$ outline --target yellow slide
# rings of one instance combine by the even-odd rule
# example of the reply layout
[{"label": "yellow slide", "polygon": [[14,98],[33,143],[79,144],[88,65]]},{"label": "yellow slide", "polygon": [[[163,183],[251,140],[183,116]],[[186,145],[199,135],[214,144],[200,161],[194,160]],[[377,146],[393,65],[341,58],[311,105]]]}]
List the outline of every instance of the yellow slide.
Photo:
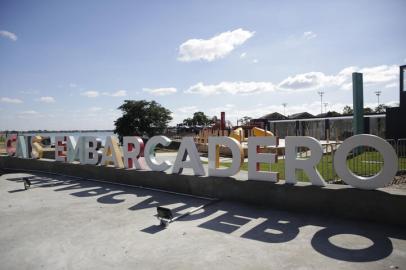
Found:
[{"label": "yellow slide", "polygon": [[244,132],[242,128],[238,128],[236,129],[231,131],[230,135],[228,136],[233,138],[240,142],[243,141],[244,141]]},{"label": "yellow slide", "polygon": [[252,130],[253,135],[256,136],[274,136],[274,134],[273,133],[269,131],[265,131],[265,130],[260,128],[254,127]]}]

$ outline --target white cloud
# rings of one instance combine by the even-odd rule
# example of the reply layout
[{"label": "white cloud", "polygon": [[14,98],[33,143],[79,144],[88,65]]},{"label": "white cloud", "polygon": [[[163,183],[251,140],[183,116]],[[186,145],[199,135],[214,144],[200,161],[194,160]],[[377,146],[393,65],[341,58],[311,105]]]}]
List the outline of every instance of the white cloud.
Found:
[{"label": "white cloud", "polygon": [[0,36],[6,38],[7,38],[13,41],[17,41],[18,38],[17,35],[11,32],[5,30],[1,30],[0,32]]},{"label": "white cloud", "polygon": [[197,111],[198,111],[198,107],[196,106],[183,106],[185,107],[180,107],[176,109],[179,112],[184,114],[193,113]]},{"label": "white cloud", "polygon": [[115,92],[102,92],[101,94],[105,96],[118,97],[122,97],[127,96],[127,91],[125,90],[119,90]]},{"label": "white cloud", "polygon": [[360,69],[358,72],[364,73],[364,77],[363,79],[364,83],[369,84],[385,83],[392,82],[396,81],[399,75],[399,67],[395,65],[390,66],[386,65],[379,65],[381,66],[369,67]]},{"label": "white cloud", "polygon": [[245,52],[244,52],[240,54],[240,58],[242,59],[246,57],[247,53]]},{"label": "white cloud", "polygon": [[186,93],[207,95],[218,94],[226,93],[231,94],[237,94],[246,95],[255,94],[274,91],[275,89],[274,85],[270,82],[244,82],[240,81],[236,82],[229,82],[225,81],[215,85],[205,85],[204,83],[200,82],[192,86],[184,92]]},{"label": "white cloud", "polygon": [[398,87],[398,83],[397,82],[393,82],[395,83],[392,83],[385,85],[385,88],[393,88]]},{"label": "white cloud", "polygon": [[24,111],[20,112],[20,114],[29,115],[36,115],[39,113],[37,111],[31,110],[26,110],[28,111]]},{"label": "white cloud", "polygon": [[239,107],[236,111],[234,104],[225,104],[224,106],[218,107],[214,107],[209,109],[208,111],[209,111],[211,115],[220,115],[220,112],[224,111],[226,112],[230,112],[234,110],[235,112],[239,111],[240,108]]},{"label": "white cloud", "polygon": [[83,92],[79,95],[85,96],[89,98],[94,98],[99,96],[100,95],[98,91],[86,91],[84,92]]},{"label": "white cloud", "polygon": [[88,111],[93,112],[97,112],[102,110],[102,108],[100,107],[90,107],[88,110]]},{"label": "white cloud", "polygon": [[17,116],[18,116],[18,118],[26,119],[30,119],[42,117],[44,116],[42,115],[38,112],[34,110],[26,110],[28,111],[23,111],[19,112]]},{"label": "white cloud", "polygon": [[179,48],[179,56],[177,60],[187,62],[200,60],[211,61],[222,58],[232,52],[237,46],[241,45],[254,35],[255,32],[246,31],[240,28],[235,30],[231,31],[224,32],[209,39],[190,39],[181,44]]},{"label": "white cloud", "polygon": [[244,82],[240,81],[230,82],[225,81],[214,85],[207,85],[202,82],[193,85],[186,90],[185,93],[194,94],[210,95],[217,94],[234,94],[245,95],[276,91],[310,91],[325,88],[337,88],[345,90],[352,90],[352,72],[359,72],[363,73],[364,86],[384,85],[386,88],[397,87],[398,67],[394,65],[381,65],[379,66],[367,67],[361,68],[352,66],[344,68],[336,74],[328,75],[322,72],[314,71],[290,76],[284,79],[276,86],[271,82]]},{"label": "white cloud", "polygon": [[399,101],[395,101],[391,100],[393,101],[385,102],[384,104],[390,107],[398,107],[399,105]]},{"label": "white cloud", "polygon": [[39,94],[39,91],[37,90],[23,90],[19,91],[21,94],[28,95],[34,95]]},{"label": "white cloud", "polygon": [[153,89],[145,88],[142,90],[152,95],[159,96],[163,96],[173,94],[177,92],[177,89],[172,87],[167,87],[169,88],[157,88]]},{"label": "white cloud", "polygon": [[118,90],[114,92],[104,92],[100,93],[99,91],[89,91],[83,92],[79,95],[85,96],[91,98],[99,97],[100,95],[114,97],[123,97],[127,96],[127,91],[125,90]]},{"label": "white cloud", "polygon": [[327,75],[322,72],[311,72],[290,76],[279,83],[278,87],[283,90],[314,90],[326,87],[338,87],[344,90],[350,90],[352,87],[352,72],[359,72],[363,74],[363,81],[365,85],[371,85],[384,84],[391,85],[396,82],[398,75],[398,67],[394,65],[390,66],[386,65],[381,65],[377,66],[361,68],[352,66],[342,69],[339,73],[332,75]]},{"label": "white cloud", "polygon": [[69,87],[73,88],[77,88],[77,84],[73,83],[69,83]]},{"label": "white cloud", "polygon": [[299,74],[292,76],[290,76],[279,83],[278,88],[285,90],[307,90],[318,89],[334,81],[334,78],[330,76],[326,76],[323,72],[309,72],[307,73]]},{"label": "white cloud", "polygon": [[252,62],[253,63],[255,64],[259,62],[259,60],[257,59],[253,59]]},{"label": "white cloud", "polygon": [[1,102],[14,104],[18,104],[23,103],[23,101],[19,99],[15,98],[2,97],[1,100]]},{"label": "white cloud", "polygon": [[44,103],[54,103],[55,101],[55,99],[53,97],[49,96],[43,96],[45,97],[41,97],[37,100]]},{"label": "white cloud", "polygon": [[311,31],[307,31],[303,33],[303,38],[307,40],[313,39],[317,37],[317,33],[316,35],[315,33]]}]

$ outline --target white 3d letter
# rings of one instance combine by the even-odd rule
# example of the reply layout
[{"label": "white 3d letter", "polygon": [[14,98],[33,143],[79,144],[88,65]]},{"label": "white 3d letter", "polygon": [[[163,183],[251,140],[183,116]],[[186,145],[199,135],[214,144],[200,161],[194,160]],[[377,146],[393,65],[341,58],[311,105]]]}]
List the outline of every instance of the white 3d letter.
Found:
[{"label": "white 3d letter", "polygon": [[66,141],[67,137],[65,136],[56,136],[55,139],[55,160],[57,161],[66,162],[67,160],[67,153],[66,155],[67,149],[67,143]]},{"label": "white 3d letter", "polygon": [[268,163],[270,167],[270,165],[277,162],[277,154],[267,153],[258,153],[257,150],[259,146],[276,146],[278,143],[278,138],[273,136],[263,136],[259,137],[248,137],[248,155],[249,159],[248,163],[248,180],[258,180],[265,181],[278,182],[278,173],[270,171],[260,171],[258,164],[261,163]]},{"label": "white 3d letter", "polygon": [[[175,162],[173,168],[172,173],[182,173],[183,168],[192,168],[195,175],[201,176],[206,175],[202,164],[201,163],[199,155],[195,144],[192,137],[184,137],[181,142]],[[186,160],[188,155],[190,160]]]},{"label": "white 3d letter", "polygon": [[171,142],[171,140],[165,136],[153,136],[155,137],[150,138],[146,144],[144,154],[145,160],[150,169],[154,171],[164,171],[168,169],[172,165],[169,161],[165,161],[159,164],[153,155],[154,153],[154,149],[156,145],[160,144],[164,146],[168,146]]},{"label": "white 3d letter", "polygon": [[28,158],[28,151],[26,141],[24,136],[18,136],[17,140],[16,153],[16,157],[27,158]]},{"label": "white 3d letter", "polygon": [[[305,136],[285,136],[285,142],[286,146],[285,151],[286,160],[285,161],[285,173],[286,183],[295,184],[297,183],[296,174],[296,169],[303,169],[306,173],[310,179],[312,184],[318,186],[325,186],[326,184],[319,172],[317,170],[316,166],[322,158],[323,152],[322,148],[319,142],[315,139],[311,137]],[[297,158],[298,147],[304,147],[309,149],[311,153],[310,157],[305,159]]]},{"label": "white 3d letter", "polygon": [[124,164],[125,168],[133,169],[131,168],[140,169],[144,169],[138,160],[139,156],[140,158],[140,154],[144,149],[144,144],[141,138],[136,136],[127,136],[123,137],[123,146]]},{"label": "white 3d letter", "polygon": [[97,142],[96,137],[90,136],[85,136],[84,139],[85,143],[84,152],[84,159],[83,163],[81,159],[81,163],[83,164],[90,164],[94,165],[98,163],[98,159]]},{"label": "white 3d letter", "polygon": [[101,165],[107,166],[111,163],[113,163],[115,167],[120,168],[124,168],[123,159],[118,140],[115,136],[107,136],[106,139],[103,154],[102,153]]},{"label": "white 3d letter", "polygon": [[[391,145],[382,138],[368,134],[362,134],[353,136],[345,140],[337,149],[334,158],[334,167],[338,176],[346,183],[354,187],[362,189],[374,189],[387,186],[393,179],[396,174],[398,165],[397,155]],[[360,146],[367,146],[375,148],[382,155],[384,162],[383,167],[379,173],[371,177],[364,177],[358,176],[351,172],[347,166],[347,162],[346,162],[348,154],[351,150]]]},{"label": "white 3d letter", "polygon": [[[208,175],[211,176],[226,177],[231,176],[239,172],[243,155],[243,151],[240,143],[236,139],[229,137],[222,137],[210,136],[208,139],[208,154],[209,164]],[[230,167],[225,169],[221,169],[217,168],[216,164],[217,154],[216,147],[219,145],[224,145],[229,148],[230,148],[232,156],[232,163]]]},{"label": "white 3d letter", "polygon": [[5,145],[7,153],[10,156],[14,156],[16,150],[14,146],[13,148],[13,144],[16,142],[17,138],[17,135],[15,134],[8,134],[7,137]]}]

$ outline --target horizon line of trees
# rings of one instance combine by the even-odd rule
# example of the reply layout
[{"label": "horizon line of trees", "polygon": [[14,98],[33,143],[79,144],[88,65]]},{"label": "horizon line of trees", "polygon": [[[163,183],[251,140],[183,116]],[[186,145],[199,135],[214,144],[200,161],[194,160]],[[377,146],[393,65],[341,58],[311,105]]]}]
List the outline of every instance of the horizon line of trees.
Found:
[{"label": "horizon line of trees", "polygon": [[[168,123],[172,120],[171,111],[155,101],[137,100],[125,100],[123,104],[118,109],[122,111],[123,115],[114,122],[115,127],[114,131],[118,136],[121,142],[123,136],[143,136],[150,137],[161,133],[168,127]],[[218,124],[218,118],[215,116],[211,118],[201,111],[193,112],[193,116],[183,120],[183,124],[189,126],[206,126],[212,124]],[[364,113],[384,113],[389,106],[381,104],[374,109],[374,110],[368,107],[364,108]],[[248,116],[245,116],[237,120],[240,125],[248,125],[252,118]],[[351,106],[348,105],[344,107],[342,114],[346,115],[354,113]],[[327,116],[341,115],[339,112],[327,112]]]}]

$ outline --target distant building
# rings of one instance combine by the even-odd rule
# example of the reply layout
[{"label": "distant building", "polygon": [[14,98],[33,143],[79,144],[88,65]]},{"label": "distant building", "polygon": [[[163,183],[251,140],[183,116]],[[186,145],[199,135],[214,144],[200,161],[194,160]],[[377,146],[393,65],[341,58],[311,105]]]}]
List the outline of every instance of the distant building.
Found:
[{"label": "distant building", "polygon": [[273,112],[275,113],[270,113],[259,118],[250,120],[250,125],[255,126],[262,127],[260,128],[269,127],[268,125],[269,121],[280,120],[284,120],[289,119],[289,118],[277,112]]},{"label": "distant building", "polygon": [[341,116],[341,114],[337,112],[333,111],[329,111],[329,112],[316,115],[316,117],[320,118],[327,117],[332,117]]},{"label": "distant building", "polygon": [[288,117],[290,119],[305,119],[312,118],[315,116],[307,112],[302,112],[300,113],[293,114]]},{"label": "distant building", "polygon": [[260,119],[275,120],[284,120],[289,118],[277,112],[273,112],[275,113],[272,113],[265,115],[261,117],[260,118]]}]

